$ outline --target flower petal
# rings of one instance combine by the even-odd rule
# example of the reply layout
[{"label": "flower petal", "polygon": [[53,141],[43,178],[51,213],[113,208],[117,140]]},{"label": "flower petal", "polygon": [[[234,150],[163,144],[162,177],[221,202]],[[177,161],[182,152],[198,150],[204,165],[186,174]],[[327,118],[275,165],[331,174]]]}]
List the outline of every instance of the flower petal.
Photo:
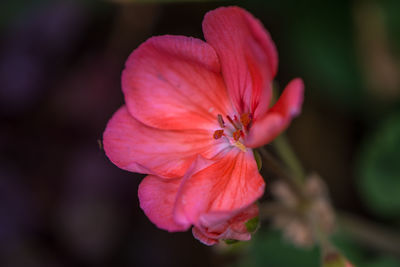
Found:
[{"label": "flower petal", "polygon": [[254,147],[258,147],[268,143],[271,141],[284,130],[286,129],[293,118],[300,114],[303,101],[304,87],[303,81],[298,78],[291,81],[286,87],[279,99],[263,118],[254,122],[245,141],[246,146],[254,148]]},{"label": "flower petal", "polygon": [[[140,206],[152,222],[158,227],[171,232],[178,231],[186,231],[191,225],[189,224],[183,224],[176,222],[173,215],[175,206],[177,202],[179,190],[177,190],[181,187],[183,178],[164,179],[160,177],[152,175],[149,175],[144,178],[139,187],[138,193],[140,204]],[[206,159],[200,156],[197,156],[194,162],[190,167],[187,172],[189,176],[210,166],[214,162]]]},{"label": "flower petal", "polygon": [[202,242],[208,245],[212,245],[218,242],[218,240],[223,239],[223,240],[230,239],[246,241],[251,239],[251,234],[248,230],[246,226],[247,221],[258,216],[259,212],[258,206],[255,203],[244,209],[232,218],[228,220],[223,221],[216,224],[207,226],[203,225],[193,227],[192,231],[194,236]]},{"label": "flower petal", "polygon": [[129,171],[149,174],[153,174],[163,177],[182,177],[187,171],[189,167],[199,154],[207,158],[211,158],[225,145],[222,141],[218,142],[212,138],[212,132],[204,130],[171,131],[156,129],[143,124],[130,115],[130,114],[124,105],[116,112],[110,120],[103,135],[104,148],[107,156],[114,164],[121,168]]},{"label": "flower petal", "polygon": [[[175,219],[179,224],[188,225],[192,224],[197,225],[210,225],[209,220],[214,223],[228,219],[235,215],[242,209],[248,206],[256,200],[263,194],[265,184],[263,179],[259,174],[255,160],[252,151],[243,152],[238,149],[231,149],[218,161],[206,168],[192,175],[185,176],[178,194],[175,210]],[[206,214],[214,214],[216,218],[212,216],[200,217]]]},{"label": "flower petal", "polygon": [[[216,224],[209,220],[207,221],[203,220],[205,223],[202,224],[203,227],[207,227],[208,232],[215,232],[213,233],[219,232],[223,232],[221,228],[225,225],[230,227],[232,231],[239,233],[248,233],[245,223],[249,220],[258,216],[259,212],[258,204],[254,203],[249,206],[244,208],[241,210],[231,218],[229,220],[217,223]],[[227,239],[233,239],[242,240],[244,239],[239,239],[231,237],[224,238]]]},{"label": "flower petal", "polygon": [[271,83],[277,71],[278,59],[276,48],[268,33],[259,21],[246,11],[238,7],[221,7],[207,13],[203,21],[203,30],[206,41],[214,48],[220,60],[223,76],[231,99],[240,114],[247,112],[253,113],[255,118],[261,116],[267,111],[272,93]]},{"label": "flower petal", "polygon": [[122,75],[122,87],[129,112],[137,119],[145,124],[156,128],[177,130],[186,129],[203,129],[213,125],[217,126],[217,114],[224,114],[231,109],[225,86],[220,73],[220,67],[218,59],[213,48],[203,41],[194,38],[179,36],[159,36],[150,38],[132,53],[128,59]]},{"label": "flower petal", "polygon": [[153,175],[149,175],[144,178],[139,187],[138,193],[140,204],[140,206],[150,220],[158,227],[171,232],[180,231],[186,231],[189,227],[175,223],[173,216],[173,210],[178,189],[182,178],[170,179],[163,179]]},{"label": "flower petal", "polygon": [[202,243],[206,245],[211,246],[216,244],[219,243],[218,239],[214,238],[210,238],[206,236],[206,234],[202,232],[199,228],[195,227],[192,228],[192,233],[194,237],[200,241]]}]

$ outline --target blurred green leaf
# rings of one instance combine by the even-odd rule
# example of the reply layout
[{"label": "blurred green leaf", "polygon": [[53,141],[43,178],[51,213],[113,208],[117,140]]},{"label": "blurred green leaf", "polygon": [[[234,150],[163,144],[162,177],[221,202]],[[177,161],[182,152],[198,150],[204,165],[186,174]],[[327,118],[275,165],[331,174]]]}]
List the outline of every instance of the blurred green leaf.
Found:
[{"label": "blurred green leaf", "polygon": [[400,263],[399,261],[389,256],[385,255],[381,255],[379,256],[372,254],[364,248],[360,247],[357,243],[343,233],[343,232],[339,231],[333,236],[332,240],[335,245],[354,266],[369,267],[399,267]]},{"label": "blurred green leaf", "polygon": [[257,164],[258,170],[259,171],[261,170],[262,166],[262,160],[261,156],[257,150],[253,149],[254,158],[255,158]]},{"label": "blurred green leaf", "polygon": [[[283,238],[280,231],[270,230],[264,228],[256,233],[247,248],[246,246],[246,254],[242,249],[241,258],[242,260],[233,266],[248,267],[291,267],[295,266],[300,267],[320,267],[320,250],[317,246],[310,249],[305,249],[294,246]],[[391,267],[400,266],[400,262],[392,257],[382,254],[373,254],[360,244],[356,242],[339,229],[332,238],[332,241],[335,246],[344,257],[355,266],[360,267]]]},{"label": "blurred green leaf", "polygon": [[377,259],[370,262],[367,262],[361,266],[365,267],[398,267],[400,266],[400,262],[399,261],[392,258],[386,257],[381,257]]},{"label": "blurred green leaf", "polygon": [[376,2],[383,8],[385,23],[389,33],[389,38],[392,43],[393,43],[391,47],[398,57],[400,57],[400,18],[399,14],[400,6],[400,1],[396,0],[382,0]]},{"label": "blurred green leaf", "polygon": [[377,132],[368,138],[365,143],[360,156],[358,166],[359,185],[363,197],[368,206],[376,213],[388,217],[400,216],[400,114],[387,120],[377,131]]},{"label": "blurred green leaf", "polygon": [[236,244],[236,243],[240,241],[233,239],[225,239],[224,242],[228,245]]},{"label": "blurred green leaf", "polygon": [[240,264],[240,266],[247,267],[256,267],[260,266],[277,267],[287,267],[300,266],[315,267],[319,266],[319,252],[317,248],[309,249],[301,249],[296,247],[283,239],[281,234],[277,231],[267,230],[257,232],[254,236],[249,248],[248,254],[244,256],[243,260]]},{"label": "blurred green leaf", "polygon": [[248,232],[252,233],[256,231],[259,225],[259,217],[257,217],[259,216],[255,217],[249,220],[245,223],[246,228]]},{"label": "blurred green leaf", "polygon": [[337,106],[346,106],[353,109],[361,106],[364,92],[361,89],[361,76],[358,68],[354,40],[352,11],[352,7],[350,3],[331,1],[319,1],[312,5],[303,5],[302,10],[297,10],[296,16],[297,16],[296,22],[291,27],[291,34],[292,44],[291,48],[296,64],[301,64],[302,75],[304,79],[310,81],[319,86],[311,89],[315,92],[334,102]]},{"label": "blurred green leaf", "polygon": [[363,266],[363,265],[365,261],[365,251],[355,242],[349,237],[342,232],[340,231],[335,233],[331,239],[331,240],[338,250],[340,250],[346,258],[356,266]]}]

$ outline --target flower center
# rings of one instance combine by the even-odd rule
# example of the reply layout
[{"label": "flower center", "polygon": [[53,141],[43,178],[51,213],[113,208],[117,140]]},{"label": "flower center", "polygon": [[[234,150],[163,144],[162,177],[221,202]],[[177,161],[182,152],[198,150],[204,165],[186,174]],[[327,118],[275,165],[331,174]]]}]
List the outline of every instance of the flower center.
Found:
[{"label": "flower center", "polygon": [[221,114],[217,114],[217,120],[219,124],[222,129],[215,130],[213,135],[214,139],[226,138],[231,145],[235,146],[241,150],[245,152],[247,148],[243,144],[243,140],[250,127],[251,121],[251,114],[247,113],[243,113],[245,114],[241,114],[240,119],[234,114],[233,119],[227,114],[226,117],[230,124],[226,124]]}]

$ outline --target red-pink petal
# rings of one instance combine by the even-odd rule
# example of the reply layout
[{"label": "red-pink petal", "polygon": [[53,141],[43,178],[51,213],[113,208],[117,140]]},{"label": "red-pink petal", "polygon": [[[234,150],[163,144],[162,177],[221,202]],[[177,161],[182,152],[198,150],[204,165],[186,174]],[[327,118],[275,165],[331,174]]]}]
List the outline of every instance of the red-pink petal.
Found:
[{"label": "red-pink petal", "polygon": [[[249,206],[263,194],[265,184],[263,179],[259,174],[255,160],[252,151],[243,152],[238,149],[233,148],[223,156],[220,160],[208,167],[190,176],[185,176],[179,191],[175,211],[175,220],[181,224],[210,225],[209,220],[213,223],[232,217],[245,207]],[[207,214],[212,216],[201,217]],[[215,219],[212,215],[216,215]]]},{"label": "red-pink petal", "polygon": [[195,226],[192,230],[194,237],[198,239],[207,245],[212,245],[219,242],[217,241],[223,239],[230,239],[246,241],[251,239],[251,235],[248,231],[245,224],[249,220],[258,216],[259,210],[257,204],[252,204],[251,206],[244,209],[232,218],[218,223],[214,225],[208,225],[210,226],[203,225]]},{"label": "red-pink petal", "polygon": [[[179,188],[181,187],[183,178],[165,179],[152,175],[147,175],[140,184],[138,194],[141,208],[153,223],[158,227],[172,232],[175,231],[183,231],[188,229],[192,225],[177,223],[173,216],[176,203],[177,203]],[[211,165],[214,162],[206,159],[198,155],[193,163],[187,171],[187,175],[191,176],[197,172]]]},{"label": "red-pink petal", "polygon": [[122,77],[122,87],[129,112],[137,119],[145,124],[156,128],[177,130],[186,129],[203,129],[212,126],[218,126],[217,119],[217,114],[226,114],[231,108],[224,83],[220,73],[220,67],[218,59],[213,48],[203,41],[193,38],[181,36],[160,36],[150,38],[132,53],[128,59]]},{"label": "red-pink petal", "polygon": [[254,114],[254,118],[261,116],[266,112],[268,108],[272,90],[271,83],[277,71],[278,59],[276,48],[269,34],[264,28],[261,23],[246,11],[238,7],[221,7],[207,13],[203,21],[203,30],[206,41],[214,48],[217,53],[220,60],[223,76],[233,103],[239,113],[250,112]]},{"label": "red-pink petal", "polygon": [[176,195],[181,182],[182,178],[170,179],[163,179],[159,177],[151,175],[149,175],[144,178],[139,187],[138,196],[139,196],[140,206],[150,220],[159,228],[172,232],[179,231],[184,231],[188,229],[188,226],[177,224],[173,217],[173,210],[176,198]]},{"label": "red-pink petal", "polygon": [[185,174],[192,163],[199,154],[207,158],[212,158],[225,144],[212,138],[212,131],[202,130],[171,131],[156,129],[143,124],[130,115],[126,107],[121,107],[113,116],[109,121],[103,136],[103,143],[106,154],[113,163],[119,167],[128,171],[151,174],[164,177],[181,177]]},{"label": "red-pink petal", "polygon": [[192,228],[192,233],[194,237],[204,244],[210,246],[214,245],[218,243],[219,243],[218,239],[214,238],[210,238],[205,235],[199,228],[195,227]]},{"label": "red-pink petal", "polygon": [[267,113],[264,117],[254,121],[254,122],[245,141],[246,146],[254,148],[261,146],[270,142],[284,130],[286,129],[293,118],[300,114],[303,101],[304,85],[301,79],[297,78],[290,82],[285,89],[277,102]]},{"label": "red-pink petal", "polygon": [[[245,223],[249,220],[258,216],[259,212],[258,204],[254,203],[253,204],[243,209],[237,214],[234,217],[227,221],[228,226],[232,229],[232,231],[239,233],[248,233]],[[218,232],[218,225],[202,225],[208,228],[208,231],[213,232]],[[230,237],[234,240],[236,238]],[[243,239],[239,239],[237,240],[241,240]]]}]

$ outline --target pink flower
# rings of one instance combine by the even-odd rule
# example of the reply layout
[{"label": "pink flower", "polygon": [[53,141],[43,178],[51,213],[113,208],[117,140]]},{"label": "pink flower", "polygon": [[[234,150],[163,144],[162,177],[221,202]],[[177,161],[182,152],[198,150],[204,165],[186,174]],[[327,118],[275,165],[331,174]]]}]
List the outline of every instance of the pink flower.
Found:
[{"label": "pink flower", "polygon": [[277,54],[275,46],[270,37],[259,21],[246,11],[237,7],[222,7],[207,13],[202,24],[206,42],[195,38],[180,36],[160,36],[150,38],[131,54],[122,75],[122,87],[126,104],[117,111],[109,121],[103,137],[106,154],[114,164],[125,170],[148,174],[139,186],[140,205],[150,220],[160,228],[170,231],[184,231],[194,225],[193,234],[205,244],[215,244],[219,238],[247,240],[251,237],[243,228],[243,218],[248,219],[255,216],[253,204],[264,192],[264,181],[258,171],[252,149],[268,143],[287,127],[293,117],[299,114],[303,97],[303,82],[298,78],[289,83],[280,98],[273,107],[269,108],[272,91],[272,82],[277,70]]}]

